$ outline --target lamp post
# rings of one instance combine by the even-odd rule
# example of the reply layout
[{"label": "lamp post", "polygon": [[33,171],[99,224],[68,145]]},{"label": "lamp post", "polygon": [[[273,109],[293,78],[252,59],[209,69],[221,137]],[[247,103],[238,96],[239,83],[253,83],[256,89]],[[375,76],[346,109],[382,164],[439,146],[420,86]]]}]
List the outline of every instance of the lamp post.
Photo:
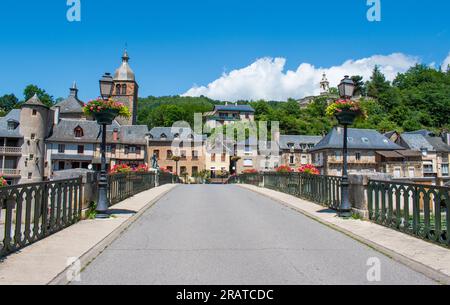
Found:
[{"label": "lamp post", "polygon": [[[107,195],[107,190],[108,184],[106,168],[106,126],[109,125],[105,122],[99,122],[102,128],[101,156],[101,168],[99,182],[99,188],[98,201],[96,211],[97,213],[96,218],[102,219],[109,218],[108,210],[109,206],[109,203]],[[112,76],[106,72],[99,82],[100,84],[100,90],[101,96],[104,100],[108,100],[112,95],[114,84]]]},{"label": "lamp post", "polygon": [[[348,168],[348,126],[353,124],[356,114],[350,112],[344,111],[340,114],[336,116],[340,124],[344,126],[343,151],[343,169],[342,173],[341,194],[341,203],[339,211],[339,216],[345,218],[351,217],[352,213],[351,210],[352,208],[349,199],[349,191]],[[344,99],[352,99],[355,87],[354,82],[348,77],[350,76],[345,76],[344,78],[338,86],[340,97]]]}]

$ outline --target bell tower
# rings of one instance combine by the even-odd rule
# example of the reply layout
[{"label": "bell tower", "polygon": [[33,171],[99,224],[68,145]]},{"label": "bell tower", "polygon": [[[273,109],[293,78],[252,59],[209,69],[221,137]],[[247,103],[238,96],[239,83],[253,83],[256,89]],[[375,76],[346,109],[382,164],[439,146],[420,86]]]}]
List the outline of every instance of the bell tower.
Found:
[{"label": "bell tower", "polygon": [[117,101],[124,103],[129,109],[131,113],[130,119],[116,118],[120,125],[135,125],[137,120],[137,113],[138,91],[139,87],[135,79],[135,75],[130,66],[129,67],[129,63],[130,57],[125,49],[122,59],[122,63],[120,67],[116,70],[113,80],[114,80],[114,86],[112,98]]}]

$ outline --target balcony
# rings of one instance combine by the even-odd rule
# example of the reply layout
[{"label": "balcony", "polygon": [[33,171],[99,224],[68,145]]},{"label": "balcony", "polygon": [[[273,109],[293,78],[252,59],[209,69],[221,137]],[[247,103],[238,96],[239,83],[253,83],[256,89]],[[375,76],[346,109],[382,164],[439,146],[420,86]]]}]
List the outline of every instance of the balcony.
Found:
[{"label": "balcony", "polygon": [[22,148],[20,147],[13,147],[3,146],[1,147],[0,148],[0,155],[15,155],[19,156],[22,155]]},{"label": "balcony", "polygon": [[0,169],[0,171],[3,176],[7,178],[10,177],[20,177],[21,175],[21,171],[16,169]]}]

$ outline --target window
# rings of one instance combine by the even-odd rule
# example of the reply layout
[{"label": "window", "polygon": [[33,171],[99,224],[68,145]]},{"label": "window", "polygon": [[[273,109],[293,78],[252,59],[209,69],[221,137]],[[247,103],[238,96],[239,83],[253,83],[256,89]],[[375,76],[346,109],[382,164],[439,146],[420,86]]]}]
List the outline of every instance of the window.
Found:
[{"label": "window", "polygon": [[118,84],[116,86],[116,95],[120,95],[121,93],[121,86],[122,85]]},{"label": "window", "polygon": [[192,156],[193,160],[198,160],[198,151],[194,150],[193,152],[192,150]]},{"label": "window", "polygon": [[65,144],[58,144],[58,153],[63,154],[65,153]]},{"label": "window", "polygon": [[33,132],[31,135],[31,140],[35,140],[36,136]]},{"label": "window", "polygon": [[226,161],[226,155],[224,152],[221,157],[221,161],[224,162]]},{"label": "window", "polygon": [[32,160],[34,160],[34,154],[30,154],[29,157],[30,162]]},{"label": "window", "polygon": [[82,138],[84,135],[83,129],[79,126],[74,129],[74,134],[76,138]]},{"label": "window", "polygon": [[180,173],[182,174],[187,172],[187,168],[185,166],[181,166],[180,169]]},{"label": "window", "polygon": [[253,165],[253,160],[251,159],[244,159],[243,163],[244,167],[252,167]]},{"label": "window", "polygon": [[294,155],[290,155],[289,159],[289,163],[291,164],[295,164],[295,156]]},{"label": "window", "polygon": [[192,173],[193,175],[198,173],[198,167],[197,166],[193,166],[192,169]]},{"label": "window", "polygon": [[140,146],[136,146],[136,155],[140,155],[141,153],[141,147]]},{"label": "window", "polygon": [[168,150],[167,153],[167,160],[171,160],[173,156],[173,152],[170,150]]},{"label": "window", "polygon": [[33,109],[32,111],[32,115],[35,116],[37,115],[37,110]]},{"label": "window", "polygon": [[414,167],[409,167],[409,176],[410,178],[414,178],[415,176],[415,172]]},{"label": "window", "polygon": [[361,138],[363,143],[369,143],[369,139],[365,137]]},{"label": "window", "polygon": [[212,154],[211,155],[211,161],[214,162],[216,161],[216,154],[214,153]]},{"label": "window", "polygon": [[182,150],[181,153],[181,157],[180,155],[181,159],[186,159],[186,157],[187,155],[185,150]]},{"label": "window", "polygon": [[129,153],[136,153],[136,146],[129,146]]},{"label": "window", "polygon": [[355,159],[358,161],[362,160],[361,159],[361,153],[357,152],[355,155]]},{"label": "window", "polygon": [[341,158],[341,151],[335,151],[335,157],[336,161],[339,161]]},{"label": "window", "polygon": [[32,174],[30,171],[28,174],[28,179],[32,179]]},{"label": "window", "polygon": [[16,123],[12,122],[8,122],[8,130],[15,130],[16,126]]},{"label": "window", "polygon": [[116,144],[112,144],[111,147],[111,153],[114,154],[116,153]]},{"label": "window", "polygon": [[400,178],[401,176],[401,168],[397,167],[394,169],[394,178]]},{"label": "window", "polygon": [[65,168],[65,162],[64,161],[60,161],[58,164],[58,170],[64,170]]},{"label": "window", "polygon": [[449,176],[449,165],[447,164],[442,164],[442,176],[447,176],[445,177]]},{"label": "window", "polygon": [[160,137],[162,140],[166,140],[167,139],[167,135],[163,133],[163,135],[162,133]]},{"label": "window", "polygon": [[252,152],[252,150],[250,146],[248,145],[246,145],[245,148],[245,154],[251,154]]},{"label": "window", "polygon": [[160,158],[160,151],[158,150],[154,150],[153,153],[153,155],[155,155],[158,161]]},{"label": "window", "polygon": [[77,150],[79,155],[80,154],[84,154],[84,145],[78,145]]},{"label": "window", "polygon": [[169,172],[173,173],[173,167],[172,166],[168,166],[167,169]]},{"label": "window", "polygon": [[423,157],[427,157],[428,155],[428,149],[426,148],[422,148],[421,150]]},{"label": "window", "polygon": [[122,95],[126,95],[127,93],[127,86],[128,85],[124,84],[122,86]]}]

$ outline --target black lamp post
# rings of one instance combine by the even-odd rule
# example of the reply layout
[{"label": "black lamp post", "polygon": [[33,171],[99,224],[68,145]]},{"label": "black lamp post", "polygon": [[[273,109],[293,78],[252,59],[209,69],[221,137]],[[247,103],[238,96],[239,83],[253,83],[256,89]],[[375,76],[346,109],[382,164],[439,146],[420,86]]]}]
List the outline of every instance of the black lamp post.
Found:
[{"label": "black lamp post", "polygon": [[[346,218],[351,217],[352,213],[351,210],[352,208],[349,199],[349,191],[348,168],[348,126],[353,124],[356,115],[357,114],[351,111],[343,111],[336,116],[339,122],[344,127],[343,150],[343,170],[342,174],[341,195],[341,203],[339,211],[339,216]],[[345,76],[344,78],[338,86],[340,97],[344,99],[352,99],[355,87],[354,82],[348,77],[350,76]]]},{"label": "black lamp post", "polygon": [[[107,122],[101,122],[97,120],[102,127],[101,159],[101,167],[99,183],[99,188],[98,201],[96,211],[97,213],[96,218],[104,219],[109,217],[108,211],[109,205],[107,194],[107,190],[108,184],[106,168],[106,130]],[[112,76],[108,73],[104,73],[106,74],[101,78],[100,82],[100,90],[101,96],[104,100],[108,100],[112,95],[114,84]]]}]

